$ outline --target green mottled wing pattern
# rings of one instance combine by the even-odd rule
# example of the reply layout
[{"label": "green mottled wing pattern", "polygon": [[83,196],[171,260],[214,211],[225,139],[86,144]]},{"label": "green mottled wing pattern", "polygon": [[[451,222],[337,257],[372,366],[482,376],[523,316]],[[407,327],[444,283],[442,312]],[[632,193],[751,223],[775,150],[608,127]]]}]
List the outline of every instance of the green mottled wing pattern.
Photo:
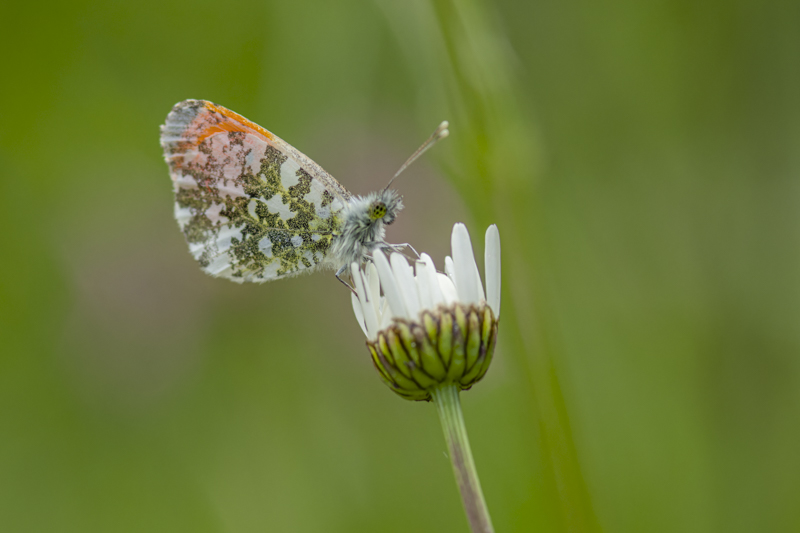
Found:
[{"label": "green mottled wing pattern", "polygon": [[188,242],[190,251],[206,273],[240,282],[245,281],[260,282],[291,276],[323,266],[332,266],[327,259],[334,237],[340,233],[342,226],[341,211],[351,195],[317,165],[271,133],[222,107],[205,101],[187,100],[176,105],[162,128],[161,142],[170,170],[175,192],[175,216]]}]

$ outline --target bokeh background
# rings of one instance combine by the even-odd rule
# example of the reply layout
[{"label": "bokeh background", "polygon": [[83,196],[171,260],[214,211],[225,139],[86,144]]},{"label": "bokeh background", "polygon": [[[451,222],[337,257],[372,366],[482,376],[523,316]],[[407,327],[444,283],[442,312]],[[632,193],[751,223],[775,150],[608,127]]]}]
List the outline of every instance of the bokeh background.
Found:
[{"label": "bokeh background", "polygon": [[158,143],[158,128],[173,104],[188,97],[214,100],[265,126],[307,153],[356,194],[377,189],[443,118],[451,121],[451,135],[397,182],[408,206],[388,236],[444,259],[453,222],[466,221],[480,253],[487,224],[498,223],[503,241],[504,299],[500,341],[494,364],[484,381],[462,397],[475,456],[497,532],[787,532],[800,530],[800,33],[800,3],[771,1],[389,0],[183,2],[178,0],[9,2],[0,19],[2,120],[0,150],[0,530],[10,532],[441,532],[467,529],[433,405],[402,401],[385,388],[372,367],[346,292],[329,272],[253,287],[205,277],[193,262],[172,216],[171,185]]}]

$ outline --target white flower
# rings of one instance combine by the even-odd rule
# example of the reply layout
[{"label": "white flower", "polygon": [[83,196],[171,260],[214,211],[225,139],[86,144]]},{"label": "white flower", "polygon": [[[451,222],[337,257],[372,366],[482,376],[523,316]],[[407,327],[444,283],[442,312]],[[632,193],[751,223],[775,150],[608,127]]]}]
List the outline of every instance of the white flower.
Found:
[{"label": "white flower", "polygon": [[438,273],[431,258],[423,252],[413,268],[402,254],[392,253],[388,259],[382,252],[373,252],[373,262],[366,267],[366,273],[354,263],[350,266],[356,294],[352,296],[353,308],[357,319],[368,340],[374,363],[389,386],[404,398],[430,400],[429,390],[440,383],[455,382],[464,390],[483,377],[491,360],[500,310],[500,245],[498,228],[493,224],[487,229],[485,239],[485,259],[486,287],[482,283],[466,226],[459,223],[454,226],[452,234],[452,256],[445,259],[445,274]]}]

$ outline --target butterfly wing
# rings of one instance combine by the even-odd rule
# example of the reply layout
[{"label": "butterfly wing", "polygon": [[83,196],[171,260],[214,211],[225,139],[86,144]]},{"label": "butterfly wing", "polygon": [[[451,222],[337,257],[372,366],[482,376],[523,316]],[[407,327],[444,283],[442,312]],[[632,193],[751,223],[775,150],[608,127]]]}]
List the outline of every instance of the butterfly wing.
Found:
[{"label": "butterfly wing", "polygon": [[175,105],[161,129],[161,142],[174,186],[175,196],[175,215],[189,245],[190,251],[206,273],[239,281],[261,282],[297,274],[324,264],[334,236],[340,232],[342,225],[341,212],[352,195],[318,165],[272,133],[225,108],[203,100],[186,100]]}]

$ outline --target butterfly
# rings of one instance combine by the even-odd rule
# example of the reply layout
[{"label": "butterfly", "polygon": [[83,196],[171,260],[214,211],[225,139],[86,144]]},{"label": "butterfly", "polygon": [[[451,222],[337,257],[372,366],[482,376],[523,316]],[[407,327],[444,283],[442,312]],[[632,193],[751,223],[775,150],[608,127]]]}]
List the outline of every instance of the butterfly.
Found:
[{"label": "butterfly", "polygon": [[[185,100],[174,106],[161,129],[160,141],[172,180],[175,194],[175,216],[189,246],[190,252],[206,273],[238,282],[262,282],[326,268],[335,269],[337,279],[351,263],[368,261],[373,250],[397,247],[384,242],[385,227],[393,222],[403,207],[401,195],[389,186],[365,196],[353,195],[315,162],[269,131],[222,106],[203,100]],[[436,141],[448,135],[447,122],[443,122],[435,132],[396,173],[395,177]]]}]

